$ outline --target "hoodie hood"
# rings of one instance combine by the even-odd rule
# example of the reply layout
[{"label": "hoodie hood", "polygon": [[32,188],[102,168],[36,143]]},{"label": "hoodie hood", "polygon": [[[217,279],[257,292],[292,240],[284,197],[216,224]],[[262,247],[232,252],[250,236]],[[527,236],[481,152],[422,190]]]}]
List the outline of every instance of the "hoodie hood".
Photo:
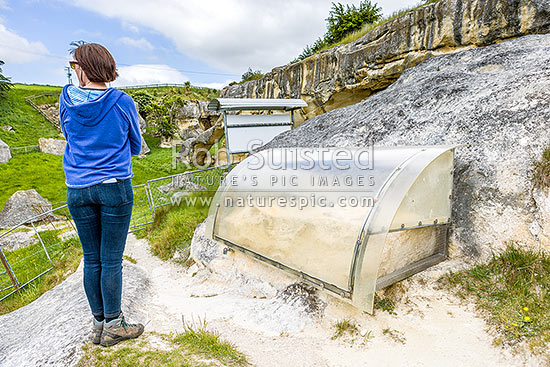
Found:
[{"label": "hoodie hood", "polygon": [[60,108],[64,108],[70,116],[72,120],[86,126],[93,126],[99,123],[118,101],[124,93],[114,88],[109,88],[100,96],[96,99],[86,102],[78,104],[73,104],[68,94],[67,89],[70,85],[66,85],[63,89],[60,98]]}]

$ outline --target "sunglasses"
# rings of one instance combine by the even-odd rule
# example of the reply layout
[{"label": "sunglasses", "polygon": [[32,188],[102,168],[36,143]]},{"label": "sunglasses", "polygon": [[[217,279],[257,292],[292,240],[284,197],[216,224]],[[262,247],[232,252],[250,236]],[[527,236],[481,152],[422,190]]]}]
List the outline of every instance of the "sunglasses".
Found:
[{"label": "sunglasses", "polygon": [[69,63],[70,67],[74,70],[76,67],[77,64],[78,66],[78,62],[76,61],[69,61]]}]

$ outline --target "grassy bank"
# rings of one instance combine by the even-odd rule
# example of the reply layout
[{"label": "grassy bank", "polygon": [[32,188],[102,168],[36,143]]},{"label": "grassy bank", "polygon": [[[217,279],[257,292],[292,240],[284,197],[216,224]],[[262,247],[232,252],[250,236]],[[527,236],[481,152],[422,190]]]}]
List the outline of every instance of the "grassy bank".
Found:
[{"label": "grassy bank", "polygon": [[208,215],[209,207],[199,201],[194,205],[187,205],[183,202],[177,206],[170,205],[162,207],[156,210],[155,216],[153,224],[140,231],[136,232],[136,235],[141,238],[145,238],[149,241],[152,254],[164,260],[171,259],[176,251],[181,252],[185,252],[190,245],[195,229]]},{"label": "grassy bank", "polygon": [[38,138],[42,137],[53,138],[59,136],[59,131],[39,113],[27,103],[25,101],[25,97],[42,93],[60,93],[61,88],[57,87],[38,85],[26,85],[16,84],[10,91],[5,94],[5,98],[0,99],[0,126],[10,125],[14,128],[15,132],[9,132],[0,128],[0,139],[11,147],[29,146],[38,144]]},{"label": "grassy bank", "polygon": [[[4,206],[7,199],[18,190],[36,189],[38,193],[52,203],[66,201],[66,192],[65,177],[62,166],[62,157],[44,153],[34,152],[32,153],[15,155],[8,163],[0,164],[0,175],[2,179],[0,183],[0,209]],[[176,170],[172,170],[172,149],[157,147],[160,139],[144,135],[152,152],[145,158],[132,157],[134,177],[132,181],[135,185],[144,183],[150,179],[166,176],[186,171],[180,164]]]},{"label": "grassy bank", "polygon": [[452,288],[459,297],[468,300],[473,300],[478,308],[494,328],[496,332],[495,344],[503,344],[512,346],[525,345],[533,354],[543,354],[550,359],[550,256],[546,253],[521,248],[511,244],[503,253],[494,257],[489,263],[478,265],[468,270],[451,274],[441,280],[443,284]]}]

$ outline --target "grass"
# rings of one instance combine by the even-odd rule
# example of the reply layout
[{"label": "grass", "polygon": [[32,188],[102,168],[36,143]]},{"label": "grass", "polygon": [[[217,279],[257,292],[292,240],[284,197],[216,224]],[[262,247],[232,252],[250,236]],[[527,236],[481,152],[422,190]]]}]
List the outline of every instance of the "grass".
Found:
[{"label": "grass", "polygon": [[392,13],[392,14],[378,21],[378,22],[366,24],[358,31],[350,33],[338,42],[327,45],[320,50],[315,53],[330,49],[337,46],[347,44],[355,41],[374,29],[392,20],[416,9],[429,4],[439,1],[440,0],[426,0],[415,6],[401,9]]},{"label": "grass", "polygon": [[7,199],[14,193],[19,190],[35,189],[41,195],[52,203],[60,202],[66,200],[66,194],[65,177],[62,165],[62,157],[44,153],[34,152],[32,153],[15,155],[8,163],[0,164],[0,176],[2,179],[0,182],[0,208],[3,208]]},{"label": "grass", "polygon": [[532,178],[534,186],[541,189],[545,189],[550,187],[550,147],[544,150],[540,159],[533,162],[533,178]]},{"label": "grass", "polygon": [[[217,332],[207,330],[205,321],[196,325],[184,323],[184,332],[176,334],[158,334],[146,333],[141,338],[124,342],[109,348],[105,348],[89,344],[83,347],[84,355],[79,363],[79,367],[95,366],[99,367],[104,366],[128,367],[137,366],[173,366],[190,367],[223,366],[249,366],[246,356],[230,343],[222,339]],[[159,348],[159,340],[154,347],[150,341],[158,338],[165,347]]]},{"label": "grass", "polygon": [[387,312],[394,315],[396,314],[395,309],[395,305],[392,299],[388,298],[382,298],[375,295],[374,305],[374,309],[379,309]]},{"label": "grass", "polygon": [[144,137],[151,151],[145,158],[132,157],[132,163],[134,176],[132,181],[134,185],[142,184],[151,179],[172,175],[190,170],[190,169],[180,164],[176,165],[176,169],[172,169],[172,156],[173,152],[172,148],[160,148],[159,146],[161,138],[143,134]]},{"label": "grass", "polygon": [[183,201],[179,206],[168,205],[157,209],[155,213],[154,223],[142,230],[136,233],[137,237],[147,238],[150,244],[152,254],[164,260],[172,259],[176,251],[184,251],[190,246],[196,226],[206,219],[209,209],[208,205],[203,205],[197,202],[197,205],[186,205]]},{"label": "grass", "polygon": [[[76,237],[72,237],[62,242],[57,236],[63,231],[59,230],[41,231],[41,237],[48,251],[53,263],[53,269],[24,287],[20,291],[13,294],[4,300],[0,302],[0,314],[5,314],[24,306],[35,300],[47,291],[63,281],[69,275],[75,271],[79,264],[82,256],[82,251],[80,243]],[[37,242],[33,244],[13,251],[3,251],[6,257],[20,283],[24,283],[51,266],[44,252],[40,243]],[[2,288],[11,283],[6,273],[0,276],[0,286]],[[0,293],[0,297],[8,293],[7,291]]]},{"label": "grass", "polygon": [[354,320],[348,319],[344,319],[335,323],[332,327],[334,329],[334,333],[331,339],[335,340],[347,334],[351,336],[357,335],[359,332],[358,326]]},{"label": "grass", "polygon": [[42,93],[59,93],[61,88],[57,87],[38,85],[26,85],[16,84],[10,91],[6,93],[5,98],[0,99],[0,126],[9,125],[13,127],[16,132],[10,132],[0,129],[0,139],[11,147],[15,147],[37,145],[39,137],[53,138],[58,137],[59,131],[48,121],[44,117],[25,102],[25,97]]},{"label": "grass", "polygon": [[209,88],[198,88],[190,87],[188,94],[185,87],[171,87],[167,86],[167,87],[140,88],[132,89],[120,89],[130,95],[134,94],[138,92],[146,92],[154,96],[170,93],[174,93],[181,94],[185,99],[190,100],[194,99],[203,100],[210,100],[219,97],[220,91],[215,89]]},{"label": "grass", "polygon": [[523,342],[532,353],[545,355],[550,360],[550,256],[543,252],[521,248],[511,243],[502,254],[493,257],[487,264],[480,264],[468,270],[449,274],[439,281],[454,290],[458,296],[464,299],[473,299],[477,307],[486,317],[498,335],[495,339],[495,344],[505,344],[513,346]]},{"label": "grass", "polygon": [[[65,177],[62,165],[62,157],[38,152],[15,155],[9,162],[0,165],[0,175],[2,179],[0,183],[0,209],[4,206],[7,199],[14,193],[19,190],[35,189],[42,196],[52,203],[66,201],[66,194]],[[145,158],[132,157],[134,177],[132,181],[134,185],[145,183],[147,180],[179,173],[189,169],[183,167],[173,170],[171,165],[172,149],[158,147],[159,138],[144,135],[152,152]]]}]

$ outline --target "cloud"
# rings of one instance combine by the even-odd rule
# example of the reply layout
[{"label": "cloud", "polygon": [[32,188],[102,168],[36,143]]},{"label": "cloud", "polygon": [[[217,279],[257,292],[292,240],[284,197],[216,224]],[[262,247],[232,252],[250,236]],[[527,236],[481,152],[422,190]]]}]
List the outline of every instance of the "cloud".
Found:
[{"label": "cloud", "polygon": [[134,25],[129,23],[125,21],[122,21],[122,27],[123,29],[131,32],[134,33],[138,34],[139,32],[139,28]]},{"label": "cloud", "polygon": [[137,64],[135,65],[118,67],[119,76],[116,81],[111,84],[114,86],[124,86],[150,84],[157,84],[166,83],[181,84],[189,81],[189,78],[177,70],[169,66],[161,64]]},{"label": "cloud", "polygon": [[41,57],[49,54],[49,52],[45,46],[40,42],[31,42],[6,28],[3,24],[0,24],[0,56],[5,63],[27,63],[41,58]]},{"label": "cloud", "polygon": [[227,80],[223,83],[219,83],[215,82],[209,83],[201,83],[193,84],[193,85],[201,87],[211,88],[216,89],[220,89],[226,86],[231,82],[234,80]]},{"label": "cloud", "polygon": [[285,64],[295,58],[305,46],[324,34],[326,26],[325,22],[331,3],[330,1],[298,0],[283,0],[276,2],[269,0],[204,0],[199,2],[191,1],[168,0],[155,2],[148,0],[94,0],[67,0],[67,3],[109,17],[155,30],[173,41],[178,51],[187,56],[204,61],[211,66],[240,75],[250,67],[266,71],[275,66]]},{"label": "cloud", "polygon": [[11,10],[7,4],[7,0],[0,0],[0,10]]},{"label": "cloud", "polygon": [[150,51],[154,50],[154,47],[150,42],[143,38],[139,39],[135,39],[128,37],[123,37],[118,40],[118,42],[124,44],[128,46],[137,48],[146,51]]}]

